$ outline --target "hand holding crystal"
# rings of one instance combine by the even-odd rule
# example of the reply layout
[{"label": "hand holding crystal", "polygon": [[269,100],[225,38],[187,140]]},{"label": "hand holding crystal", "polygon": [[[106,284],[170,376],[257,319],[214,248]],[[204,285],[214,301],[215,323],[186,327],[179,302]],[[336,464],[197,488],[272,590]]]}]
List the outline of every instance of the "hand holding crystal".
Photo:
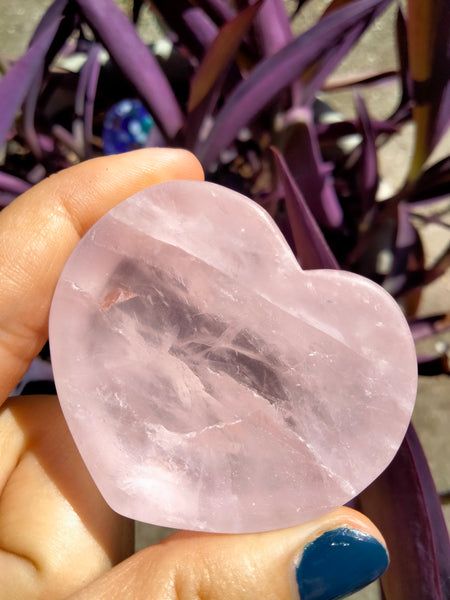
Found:
[{"label": "hand holding crystal", "polygon": [[[268,533],[230,535],[181,532],[132,556],[132,522],[111,511],[97,490],[73,442],[55,397],[12,398],[4,403],[0,415],[0,600],[12,598],[101,598],[206,599],[247,599],[273,596],[282,599],[322,600],[340,597],[363,586],[381,574],[387,565],[387,556],[381,535],[365,517],[348,509],[341,509],[302,525]],[[65,261],[81,237],[107,211],[136,192],[153,184],[176,179],[202,179],[201,168],[192,156],[182,151],[145,150],[89,161],[54,176],[31,189],[1,213],[0,269],[2,284],[0,303],[0,398],[6,399],[46,340],[51,298]]]}]

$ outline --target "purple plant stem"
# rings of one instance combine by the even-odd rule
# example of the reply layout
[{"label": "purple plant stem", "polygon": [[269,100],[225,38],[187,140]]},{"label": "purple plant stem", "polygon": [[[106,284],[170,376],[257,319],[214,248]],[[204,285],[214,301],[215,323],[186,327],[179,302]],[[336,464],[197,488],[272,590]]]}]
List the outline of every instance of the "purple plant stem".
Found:
[{"label": "purple plant stem", "polygon": [[79,144],[75,137],[72,134],[59,124],[54,124],[51,129],[52,135],[60,142],[70,150],[74,152],[80,158],[83,154],[82,148],[80,148]]}]

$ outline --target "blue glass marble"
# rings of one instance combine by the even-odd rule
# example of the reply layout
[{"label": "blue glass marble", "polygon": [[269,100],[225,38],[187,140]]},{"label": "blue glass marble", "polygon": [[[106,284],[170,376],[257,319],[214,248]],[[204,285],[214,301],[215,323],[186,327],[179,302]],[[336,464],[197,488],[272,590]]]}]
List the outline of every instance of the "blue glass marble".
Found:
[{"label": "blue glass marble", "polygon": [[120,153],[145,147],[150,131],[155,125],[153,119],[140,100],[134,99],[124,99],[110,108],[105,117],[102,134],[103,145],[104,153],[108,155]]}]

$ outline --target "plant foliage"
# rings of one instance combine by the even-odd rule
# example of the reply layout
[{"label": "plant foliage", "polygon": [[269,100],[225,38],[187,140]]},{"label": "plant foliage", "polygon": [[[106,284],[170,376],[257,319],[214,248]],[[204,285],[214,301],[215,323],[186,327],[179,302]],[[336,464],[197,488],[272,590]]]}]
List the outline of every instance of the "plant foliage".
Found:
[{"label": "plant foliage", "polygon": [[[397,8],[398,71],[372,72],[341,82],[338,87],[354,89],[356,119],[345,119],[334,113],[331,123],[320,116],[331,111],[318,97],[337,66],[393,0],[334,0],[314,26],[295,37],[283,0],[152,0],[151,7],[164,24],[173,50],[164,60],[142,42],[134,27],[145,2],[134,0],[132,21],[110,0],[55,0],[42,18],[24,55],[11,65],[0,81],[0,146],[4,146],[0,179],[0,205],[5,205],[42,178],[69,165],[102,153],[101,128],[107,110],[122,98],[140,98],[158,125],[148,144],[186,147],[198,155],[209,179],[241,191],[266,208],[280,225],[303,268],[344,268],[364,274],[385,287],[403,306],[417,340],[450,327],[450,315],[414,316],[422,288],[443,274],[450,262],[447,252],[431,266],[426,266],[421,241],[412,221],[413,215],[446,226],[440,211],[426,217],[419,209],[436,205],[450,193],[450,158],[431,164],[427,161],[450,123],[450,6],[447,0],[408,0],[406,16]],[[397,456],[385,473],[359,499],[360,506],[379,524],[390,544],[392,566],[381,582],[386,600],[443,600],[450,597],[450,546],[436,492],[419,442],[411,427]],[[378,152],[381,145],[412,121],[417,131],[409,172],[401,188],[389,197],[379,200]],[[372,118],[357,90],[395,78],[403,91],[397,107],[384,121]],[[445,352],[418,358],[422,373],[449,373]],[[301,14],[305,1],[297,0],[294,14]],[[66,66],[76,57],[81,63],[77,69]],[[382,255],[390,259],[380,268]]]}]

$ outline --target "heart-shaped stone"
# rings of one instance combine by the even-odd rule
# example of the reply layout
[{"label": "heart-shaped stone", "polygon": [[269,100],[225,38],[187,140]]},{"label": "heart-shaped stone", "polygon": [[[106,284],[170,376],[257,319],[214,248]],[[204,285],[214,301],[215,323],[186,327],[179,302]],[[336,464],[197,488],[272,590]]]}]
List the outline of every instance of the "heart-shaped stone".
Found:
[{"label": "heart-shaped stone", "polygon": [[55,293],[50,316],[50,342],[56,384],[65,417],[87,467],[107,502],[118,512],[137,520],[178,528],[224,532],[262,531],[294,525],[317,517],[345,503],[363,489],[389,464],[404,436],[412,412],[416,389],[416,356],[407,323],[393,299],[377,285],[352,273],[326,270],[302,271],[277,227],[265,211],[242,195],[209,183],[180,181],[153,186],[126,200],[100,219],[79,243],[64,268]]}]

